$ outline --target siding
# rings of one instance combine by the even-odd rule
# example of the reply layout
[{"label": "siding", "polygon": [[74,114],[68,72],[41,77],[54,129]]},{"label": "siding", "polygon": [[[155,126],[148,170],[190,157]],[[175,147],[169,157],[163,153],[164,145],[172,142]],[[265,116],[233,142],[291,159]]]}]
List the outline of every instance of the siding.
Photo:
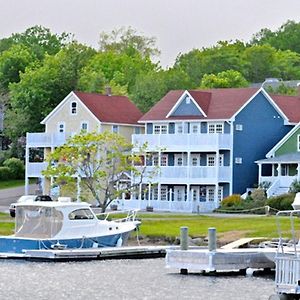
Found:
[{"label": "siding", "polygon": [[278,156],[283,154],[297,152],[297,139],[299,134],[300,136],[300,128],[297,129],[292,136],[290,136],[288,140],[275,152],[275,156]]},{"label": "siding", "polygon": [[[258,168],[254,161],[263,158],[270,149],[284,136],[291,130],[291,126],[285,126],[283,120],[262,93],[259,93],[236,117],[234,124],[239,124],[243,125],[243,131],[236,131],[234,126],[233,159],[233,193],[244,193],[248,187],[253,187],[253,184],[257,184]],[[242,164],[235,164],[235,157],[242,157]]]}]

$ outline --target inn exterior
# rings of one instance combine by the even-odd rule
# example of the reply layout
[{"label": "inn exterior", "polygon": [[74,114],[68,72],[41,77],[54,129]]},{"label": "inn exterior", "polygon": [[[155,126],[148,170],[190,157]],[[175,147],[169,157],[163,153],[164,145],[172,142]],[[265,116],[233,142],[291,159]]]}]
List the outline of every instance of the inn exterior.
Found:
[{"label": "inn exterior", "polygon": [[109,89],[106,95],[91,93],[86,93],[75,91],[70,92],[48,116],[41,122],[45,127],[45,132],[31,133],[27,133],[26,144],[26,153],[25,158],[26,162],[25,177],[25,194],[28,194],[29,184],[29,178],[36,178],[41,185],[37,193],[52,194],[51,187],[53,180],[45,178],[41,173],[47,166],[46,158],[55,148],[65,143],[68,137],[80,132],[81,130],[102,132],[107,131],[115,132],[121,134],[130,142],[133,133],[140,133],[144,127],[136,122],[142,117],[142,114],[134,104],[125,96],[117,96],[111,95]]},{"label": "inn exterior", "polygon": [[258,183],[258,167],[254,162],[262,157],[284,137],[287,133],[291,131],[300,120],[300,97],[270,95],[262,88],[233,88],[231,89],[192,90],[177,90],[168,92],[152,109],[139,119],[139,123],[143,125],[145,134],[132,134],[132,141],[136,148],[146,143],[152,158],[143,160],[150,170],[159,165],[159,174],[154,178],[144,178],[143,184],[137,192],[132,194],[130,200],[123,201],[122,205],[126,208],[136,208],[172,211],[203,212],[211,211],[218,207],[221,200],[225,197],[234,193],[243,194],[249,188]]}]

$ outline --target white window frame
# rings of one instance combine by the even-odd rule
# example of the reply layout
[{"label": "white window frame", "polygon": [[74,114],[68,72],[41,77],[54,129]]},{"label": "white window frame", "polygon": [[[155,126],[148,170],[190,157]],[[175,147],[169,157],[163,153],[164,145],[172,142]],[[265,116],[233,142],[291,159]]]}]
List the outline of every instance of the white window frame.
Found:
[{"label": "white window frame", "polygon": [[183,123],[175,123],[175,133],[178,134],[183,134],[184,132],[184,127]]},{"label": "white window frame", "polygon": [[161,154],[161,166],[168,166],[168,155],[166,154]]},{"label": "white window frame", "polygon": [[119,133],[119,125],[112,125],[112,132],[115,133]]},{"label": "white window frame", "polygon": [[243,125],[241,124],[236,124],[235,127],[236,131],[243,131]]},{"label": "white window frame", "polygon": [[300,153],[300,134],[298,135],[297,136],[297,151],[299,151]]},{"label": "white window frame", "polygon": [[218,200],[220,203],[223,199],[223,186],[219,186],[218,189]]},{"label": "white window frame", "polygon": [[167,201],[168,199],[168,186],[164,185],[164,187],[162,184],[161,189],[161,195],[160,200],[163,201]]},{"label": "white window frame", "polygon": [[[200,154],[191,154],[191,166],[200,166]],[[196,164],[192,163],[195,161],[193,160],[196,160]]]},{"label": "white window frame", "polygon": [[151,191],[152,191],[152,200],[157,201],[158,199],[158,187],[156,186],[157,187],[153,187]]},{"label": "white window frame", "polygon": [[[82,130],[88,132],[89,128],[89,123],[86,121],[82,121],[80,126],[80,130]],[[83,125],[86,124],[86,129],[83,128]]]},{"label": "white window frame", "polygon": [[[211,134],[218,133],[223,134],[224,132],[224,124],[222,123],[208,123],[208,133]],[[221,130],[218,129],[221,128]]]},{"label": "white window frame", "polygon": [[[191,134],[199,134],[200,132],[200,124],[198,123],[192,123],[190,124],[191,128]],[[194,130],[195,129],[197,130]]]},{"label": "white window frame", "polygon": [[[175,154],[174,157],[174,165],[177,166],[183,166],[184,164],[184,159],[183,154]],[[178,163],[180,158],[181,162],[181,164]]]},{"label": "white window frame", "polygon": [[[73,115],[77,115],[78,105],[77,101],[72,101],[70,104],[70,114]],[[73,105],[73,104],[76,104],[74,108]]]},{"label": "white window frame", "polygon": [[191,102],[191,98],[188,96],[185,97],[185,102],[186,104],[190,104]]},{"label": "white window frame", "polygon": [[[209,167],[215,167],[216,165],[216,156],[214,155],[207,155],[207,164],[205,164]],[[213,160],[213,164],[211,164],[210,160]]]},{"label": "white window frame", "polygon": [[168,134],[168,124],[154,124],[153,133],[156,134]]},{"label": "white window frame", "polygon": [[[57,126],[58,132],[61,133],[65,133],[65,122],[59,122]],[[61,129],[61,125],[62,127],[62,132]]]},{"label": "white window frame", "polygon": [[213,187],[207,187],[206,195],[208,203],[209,202],[214,202],[215,200],[215,188]]},{"label": "white window frame", "polygon": [[159,164],[159,159],[158,155],[153,155],[152,160],[152,166],[158,166]]},{"label": "white window frame", "polygon": [[219,154],[219,165],[220,167],[224,166],[224,154]]},{"label": "white window frame", "polygon": [[241,157],[235,157],[235,164],[242,164],[243,162]]}]

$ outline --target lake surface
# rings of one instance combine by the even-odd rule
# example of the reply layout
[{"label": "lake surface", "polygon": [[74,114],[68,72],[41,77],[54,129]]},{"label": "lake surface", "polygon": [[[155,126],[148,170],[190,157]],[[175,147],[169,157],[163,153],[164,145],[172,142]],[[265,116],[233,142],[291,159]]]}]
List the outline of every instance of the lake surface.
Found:
[{"label": "lake surface", "polygon": [[263,299],[268,299],[270,295],[274,293],[274,277],[265,275],[261,276],[205,276],[198,274],[180,275],[178,271],[166,269],[164,259],[149,259],[145,260],[115,260],[59,263],[47,262],[36,262],[4,260],[0,260],[0,299],[83,299],[87,300],[92,299],[201,299],[213,300],[230,299],[256,300]]}]

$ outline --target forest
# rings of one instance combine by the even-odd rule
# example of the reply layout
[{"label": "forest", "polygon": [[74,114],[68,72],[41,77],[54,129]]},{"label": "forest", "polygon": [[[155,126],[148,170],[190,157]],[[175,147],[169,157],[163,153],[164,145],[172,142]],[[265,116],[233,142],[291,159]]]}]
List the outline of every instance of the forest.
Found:
[{"label": "forest", "polygon": [[[247,87],[252,83],[261,82],[270,77],[285,80],[300,79],[300,23],[289,20],[276,30],[262,29],[253,35],[250,41],[220,41],[210,48],[192,49],[186,53],[179,53],[173,65],[165,70],[159,63],[159,50],[156,46],[156,38],[142,35],[136,30],[130,27],[99,33],[98,50],[77,41],[71,33],[56,34],[41,26],[34,26],[21,33],[15,33],[8,37],[0,39],[0,107],[5,110],[4,133],[14,144],[28,132],[44,131],[40,121],[72,90],[103,93],[106,86],[111,86],[113,94],[126,95],[145,113],[171,89],[187,89],[229,87]],[[281,88],[278,93],[294,93],[291,89]]]}]

